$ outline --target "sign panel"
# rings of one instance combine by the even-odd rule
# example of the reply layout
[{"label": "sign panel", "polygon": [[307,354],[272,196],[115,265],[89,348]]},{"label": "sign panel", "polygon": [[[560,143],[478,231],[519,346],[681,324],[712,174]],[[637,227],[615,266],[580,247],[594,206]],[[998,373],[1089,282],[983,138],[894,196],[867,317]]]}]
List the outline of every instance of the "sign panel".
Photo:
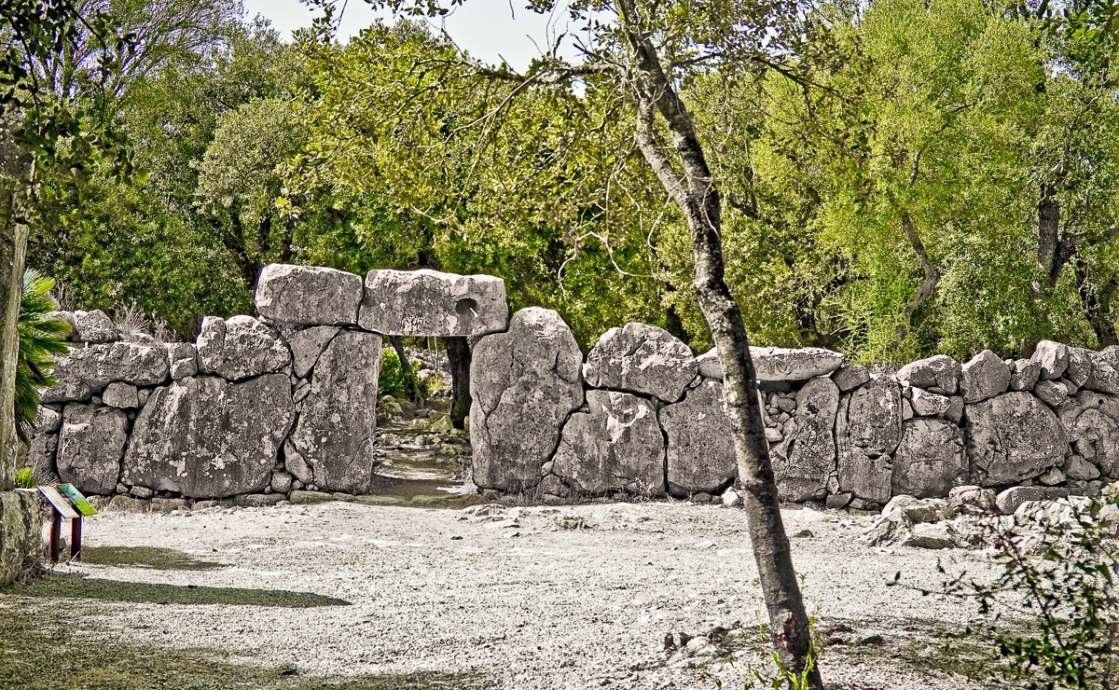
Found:
[{"label": "sign panel", "polygon": [[64,498],[54,486],[42,485],[38,487],[40,492],[64,519],[80,519],[81,515],[77,511],[68,499]]},{"label": "sign panel", "polygon": [[97,511],[77,489],[70,484],[63,484],[57,486],[59,493],[69,500],[78,511],[84,516],[96,515]]}]

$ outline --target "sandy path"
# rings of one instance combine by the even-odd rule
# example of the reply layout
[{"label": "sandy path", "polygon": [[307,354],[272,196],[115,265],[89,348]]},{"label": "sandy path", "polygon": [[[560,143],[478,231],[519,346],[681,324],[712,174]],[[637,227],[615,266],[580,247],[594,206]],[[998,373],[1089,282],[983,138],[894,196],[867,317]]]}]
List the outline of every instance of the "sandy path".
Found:
[{"label": "sandy path", "polygon": [[[353,605],[301,609],[209,605],[195,606],[107,603],[85,623],[93,635],[133,643],[229,650],[257,664],[293,665],[304,673],[332,676],[407,671],[478,672],[502,688],[715,688],[706,671],[742,688],[741,671],[758,657],[756,644],[737,647],[734,668],[712,657],[663,652],[665,634],[679,631],[697,635],[741,621],[750,636],[758,613],[756,571],[740,511],[678,503],[623,504],[511,509],[486,521],[458,511],[334,504],[164,515],[107,513],[87,521],[87,545],[167,546],[229,565],[212,571],[174,571],[86,565],[80,569],[91,577],[140,582],[304,591],[346,600]],[[882,634],[886,644],[828,646],[821,663],[830,688],[959,688],[983,686],[947,672],[937,656],[945,640],[925,634],[930,630],[960,630],[974,614],[974,607],[883,584],[901,569],[908,583],[936,586],[936,559],[946,557],[973,571],[984,567],[982,553],[872,549],[857,539],[871,517],[800,510],[785,512],[788,533],[812,532],[793,540],[796,567],[805,577],[807,602],[826,628],[845,623],[854,631],[841,636],[852,642],[871,634]],[[556,527],[583,521],[590,529]],[[492,519],[515,519],[517,527]]]}]

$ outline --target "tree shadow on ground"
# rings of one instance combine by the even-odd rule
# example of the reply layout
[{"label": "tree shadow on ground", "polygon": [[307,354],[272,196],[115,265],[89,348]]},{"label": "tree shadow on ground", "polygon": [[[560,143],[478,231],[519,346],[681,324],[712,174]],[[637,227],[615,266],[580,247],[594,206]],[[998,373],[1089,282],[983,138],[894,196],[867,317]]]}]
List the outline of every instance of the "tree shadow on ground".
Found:
[{"label": "tree shadow on ground", "polygon": [[192,555],[175,549],[158,547],[99,546],[101,547],[82,547],[80,564],[126,567],[138,567],[165,570],[203,571],[220,569],[227,566],[220,563],[200,560]]},{"label": "tree shadow on ground", "polygon": [[305,608],[329,606],[347,606],[351,603],[344,600],[312,593],[272,590],[141,583],[83,577],[78,574],[49,574],[39,579],[11,587],[4,593],[23,597],[57,599],[92,599],[109,602],[146,603],[173,605],[246,605],[268,607]]},{"label": "tree shadow on ground", "polygon": [[494,681],[478,674],[449,674],[429,672],[338,678],[300,675],[292,668],[234,664],[220,653],[201,650],[183,650],[124,645],[84,637],[67,626],[66,615],[51,619],[42,608],[36,617],[0,597],[0,687],[4,690],[39,690],[44,687],[77,688],[84,690],[148,690],[152,688],[172,688],[176,690],[222,690],[239,687],[266,690],[480,690],[494,687]]}]

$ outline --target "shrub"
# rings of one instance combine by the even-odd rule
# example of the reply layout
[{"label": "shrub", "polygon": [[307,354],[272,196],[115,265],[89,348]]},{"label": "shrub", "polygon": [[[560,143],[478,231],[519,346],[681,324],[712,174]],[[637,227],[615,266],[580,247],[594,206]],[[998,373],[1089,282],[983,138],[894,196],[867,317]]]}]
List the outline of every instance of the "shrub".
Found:
[{"label": "shrub", "polygon": [[[1114,688],[1119,672],[1119,547],[1116,537],[1116,518],[1119,514],[1119,493],[1113,484],[1100,500],[1076,498],[1023,511],[1010,518],[992,521],[987,528],[1001,572],[991,585],[966,579],[965,572],[948,583],[948,592],[977,598],[980,612],[991,619],[990,631],[997,654],[1008,662],[1007,672],[1030,688],[1049,689],[1103,690]],[[1002,615],[1009,610],[1026,615],[1026,627],[1015,626],[1013,617]]]},{"label": "shrub", "polygon": [[[390,395],[397,399],[414,400],[412,384],[395,351],[391,348],[385,348],[379,382],[380,395]],[[426,398],[430,396],[431,391],[430,384],[417,379],[421,393]],[[418,376],[419,368],[419,361],[411,361],[413,376]]]},{"label": "shrub", "polygon": [[36,271],[30,269],[24,272],[20,314],[18,322],[19,353],[16,371],[15,416],[17,431],[21,440],[27,442],[27,429],[34,427],[37,416],[41,390],[54,385],[55,381],[48,373],[55,367],[51,355],[64,354],[70,351],[64,338],[70,331],[70,325],[63,321],[45,318],[46,314],[56,309],[56,304],[48,294],[53,285],[53,280],[43,277]]},{"label": "shrub", "polygon": [[31,469],[27,466],[16,471],[13,480],[13,484],[14,488],[34,488],[38,485],[33,477]]}]

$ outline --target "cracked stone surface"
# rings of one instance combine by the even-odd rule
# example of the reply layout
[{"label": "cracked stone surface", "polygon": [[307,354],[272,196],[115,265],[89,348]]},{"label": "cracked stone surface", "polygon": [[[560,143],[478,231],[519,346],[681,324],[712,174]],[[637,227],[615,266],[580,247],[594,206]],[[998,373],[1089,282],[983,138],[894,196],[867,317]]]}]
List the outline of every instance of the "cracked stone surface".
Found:
[{"label": "cracked stone surface", "polygon": [[263,268],[259,277],[254,297],[258,312],[263,316],[279,323],[306,325],[356,325],[363,294],[363,281],[359,275],[325,267],[270,264]]},{"label": "cracked stone surface", "polygon": [[797,501],[818,500],[826,497],[828,477],[836,467],[836,448],[834,430],[839,401],[839,389],[829,378],[813,378],[796,393],[797,409],[784,427],[784,440],[771,449],[771,457],[780,495],[785,500]]},{"label": "cracked stone surface", "polygon": [[968,454],[972,464],[973,481],[983,486],[1004,485],[1037,477],[1053,466],[1062,465],[1069,448],[1066,433],[1055,414],[1034,396],[1025,392],[1009,392],[979,403],[966,405],[966,430]]},{"label": "cracked stone surface", "polygon": [[651,402],[633,394],[614,391],[591,390],[586,393],[588,412],[575,412],[564,426],[552,469],[552,473],[583,493],[597,495],[615,491],[627,490],[633,493],[659,495],[665,492],[664,475],[665,446],[656,411]]},{"label": "cracked stone surface", "polygon": [[891,483],[893,495],[907,494],[919,498],[945,498],[953,487],[964,484],[968,477],[968,462],[962,430],[956,424],[937,419],[917,418],[905,422],[901,441],[894,455]]},{"label": "cracked stone surface", "polygon": [[448,337],[455,336],[479,336],[505,330],[508,316],[505,285],[503,279],[486,275],[460,275],[425,269],[414,271],[374,270],[367,273],[358,323],[362,328],[387,335]]},{"label": "cracked stone surface", "polygon": [[72,402],[64,408],[62,425],[58,440],[56,463],[57,472],[64,482],[71,483],[83,493],[95,495],[107,495],[113,492],[121,473],[121,460],[128,437],[128,419],[124,412],[112,408]]},{"label": "cracked stone surface", "polygon": [[758,381],[802,381],[821,376],[826,376],[839,369],[846,357],[840,353],[822,348],[802,348],[794,349],[770,347],[750,347],[750,353],[754,363]]},{"label": "cracked stone surface", "polygon": [[227,319],[205,316],[197,342],[199,369],[203,374],[216,374],[230,381],[238,381],[268,373],[276,372],[291,363],[291,354],[289,348],[276,330],[249,316],[238,315]]},{"label": "cracked stone surface", "polygon": [[169,374],[169,363],[164,345],[130,342],[115,342],[93,345],[73,350],[67,357],[60,359],[52,374],[58,385],[43,391],[42,402],[47,403],[88,400],[93,394],[101,392],[111,383],[117,381],[137,386],[149,386],[165,383]]},{"label": "cracked stone surface", "polygon": [[292,352],[292,358],[293,373],[300,378],[305,377],[315,364],[323,350],[339,331],[338,327],[324,326],[317,326],[298,331],[288,336],[287,340]]},{"label": "cracked stone surface", "polygon": [[896,376],[897,380],[910,386],[928,389],[947,395],[952,395],[956,393],[961,375],[961,364],[947,355],[938,355],[910,363],[898,369]]},{"label": "cracked stone surface", "polygon": [[470,382],[473,401],[470,413],[470,433],[473,450],[474,480],[480,487],[513,490],[535,486],[541,480],[541,468],[555,453],[564,420],[585,402],[581,375],[582,355],[570,329],[555,311],[532,307],[516,312],[510,322],[508,332],[486,336],[474,348]]},{"label": "cracked stone surface", "polygon": [[844,397],[837,413],[836,438],[838,453],[838,475],[840,491],[854,494],[858,498],[884,504],[890,499],[893,468],[891,455],[901,440],[903,422],[901,388],[892,378],[877,377]]},{"label": "cracked stone surface", "polygon": [[682,402],[662,407],[657,415],[667,438],[667,478],[668,490],[675,495],[685,496],[700,492],[714,493],[729,482],[735,476],[737,469],[731,424],[725,410],[722,384],[713,380],[705,380],[701,385],[689,391]]},{"label": "cracked stone surface", "polygon": [[646,324],[629,323],[621,328],[610,328],[599,340],[588,354],[582,373],[588,385],[594,388],[617,390],[655,397],[666,402],[677,402],[699,371],[698,363],[687,345],[662,328]]}]

